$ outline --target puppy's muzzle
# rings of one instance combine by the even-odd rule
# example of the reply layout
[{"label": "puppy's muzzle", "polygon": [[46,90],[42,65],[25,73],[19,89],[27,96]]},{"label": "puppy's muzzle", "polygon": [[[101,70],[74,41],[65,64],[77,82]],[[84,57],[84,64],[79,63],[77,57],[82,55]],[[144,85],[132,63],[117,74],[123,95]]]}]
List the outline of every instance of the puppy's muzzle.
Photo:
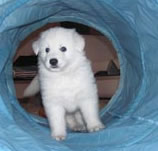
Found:
[{"label": "puppy's muzzle", "polygon": [[49,59],[51,60],[49,61],[51,65],[52,68],[57,68],[58,66],[58,60],[55,58],[51,58],[53,59]]}]

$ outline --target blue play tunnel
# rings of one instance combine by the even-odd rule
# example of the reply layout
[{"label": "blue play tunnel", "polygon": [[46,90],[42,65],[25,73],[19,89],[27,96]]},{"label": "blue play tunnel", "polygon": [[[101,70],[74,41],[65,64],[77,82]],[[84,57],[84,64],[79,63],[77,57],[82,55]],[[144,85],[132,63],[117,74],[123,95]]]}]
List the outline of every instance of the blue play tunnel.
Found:
[{"label": "blue play tunnel", "polygon": [[[158,1],[156,0],[77,0],[0,0],[0,151],[157,151],[158,149]],[[12,71],[13,58],[20,43],[23,40],[32,32],[48,23],[57,22],[70,21],[87,25],[96,29],[109,38],[113,43],[119,57],[121,72],[120,84],[118,89],[108,105],[101,111],[100,115],[107,128],[95,133],[79,133],[69,132],[66,140],[62,142],[57,142],[50,137],[47,122],[43,119],[29,114],[21,107],[16,99]]]}]

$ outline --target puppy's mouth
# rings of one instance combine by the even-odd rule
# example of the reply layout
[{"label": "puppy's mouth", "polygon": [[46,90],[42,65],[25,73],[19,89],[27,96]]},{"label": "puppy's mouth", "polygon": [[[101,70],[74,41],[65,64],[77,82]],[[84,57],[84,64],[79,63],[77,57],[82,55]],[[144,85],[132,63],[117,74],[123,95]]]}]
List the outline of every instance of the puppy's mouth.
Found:
[{"label": "puppy's mouth", "polygon": [[56,69],[60,67],[57,65],[51,65],[51,68]]},{"label": "puppy's mouth", "polygon": [[61,70],[61,67],[58,65],[51,65],[51,67],[50,65],[48,69],[53,72],[57,72]]}]

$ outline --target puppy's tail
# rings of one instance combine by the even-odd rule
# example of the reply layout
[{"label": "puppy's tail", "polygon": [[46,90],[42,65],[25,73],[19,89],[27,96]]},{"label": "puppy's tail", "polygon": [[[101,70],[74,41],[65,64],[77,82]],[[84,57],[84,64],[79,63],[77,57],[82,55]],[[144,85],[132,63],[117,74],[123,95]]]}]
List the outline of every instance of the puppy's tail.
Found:
[{"label": "puppy's tail", "polygon": [[40,91],[39,78],[37,74],[28,86],[24,91],[24,92],[23,96],[26,97],[34,96],[36,94]]}]

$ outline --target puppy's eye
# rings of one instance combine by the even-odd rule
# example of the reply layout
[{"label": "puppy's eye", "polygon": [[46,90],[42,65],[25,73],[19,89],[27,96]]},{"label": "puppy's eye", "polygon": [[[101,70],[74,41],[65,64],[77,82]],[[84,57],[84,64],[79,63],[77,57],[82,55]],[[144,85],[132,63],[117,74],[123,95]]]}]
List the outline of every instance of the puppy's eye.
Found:
[{"label": "puppy's eye", "polygon": [[45,50],[47,54],[50,50],[50,48],[47,48]]},{"label": "puppy's eye", "polygon": [[64,47],[62,47],[59,49],[63,52],[67,51],[67,48],[63,46]]}]

